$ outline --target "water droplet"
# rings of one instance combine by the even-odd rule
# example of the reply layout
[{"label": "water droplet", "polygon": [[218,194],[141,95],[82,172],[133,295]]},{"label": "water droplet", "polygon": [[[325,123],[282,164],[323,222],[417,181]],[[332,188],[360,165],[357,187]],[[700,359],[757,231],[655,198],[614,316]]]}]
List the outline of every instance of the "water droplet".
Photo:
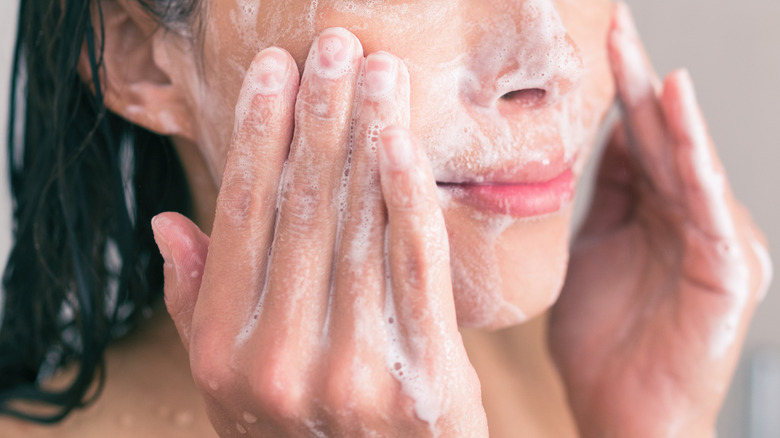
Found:
[{"label": "water droplet", "polygon": [[244,420],[248,423],[251,424],[253,424],[257,422],[257,417],[253,415],[248,412],[244,412],[243,415]]},{"label": "water droplet", "polygon": [[212,381],[210,382],[209,383],[209,388],[213,391],[217,391],[219,390],[219,386],[216,382]]},{"label": "water droplet", "polygon": [[194,414],[190,411],[184,410],[176,413],[174,417],[174,422],[177,426],[184,427],[191,425],[194,421]]},{"label": "water droplet", "polygon": [[247,432],[247,429],[242,425],[240,423],[236,423],[236,427],[239,433],[244,434],[248,433]]},{"label": "water droplet", "polygon": [[130,428],[134,425],[135,421],[135,420],[132,414],[128,413],[124,413],[120,415],[118,420],[119,424],[122,428]]},{"label": "water droplet", "polygon": [[169,406],[165,405],[159,405],[156,411],[156,415],[160,418],[166,418],[170,417],[172,413],[172,409]]}]

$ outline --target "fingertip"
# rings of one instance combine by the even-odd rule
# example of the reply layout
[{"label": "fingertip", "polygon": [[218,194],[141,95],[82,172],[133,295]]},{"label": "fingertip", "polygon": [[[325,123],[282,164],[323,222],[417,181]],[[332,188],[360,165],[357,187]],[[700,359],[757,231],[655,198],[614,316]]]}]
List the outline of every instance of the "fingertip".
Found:
[{"label": "fingertip", "polygon": [[[184,292],[183,296],[191,298],[197,291],[203,272],[209,240],[192,221],[179,213],[167,212],[156,215],[152,220],[152,227],[155,239],[165,262],[166,299],[175,298],[173,302],[178,302],[178,298]],[[168,297],[175,289],[177,297]],[[183,291],[178,289],[188,289]]]},{"label": "fingertip", "polygon": [[407,170],[414,165],[415,158],[415,154],[410,133],[404,128],[397,126],[392,126],[383,130],[380,134],[380,162],[382,166],[390,170],[401,171]]},{"label": "fingertip", "polygon": [[613,30],[625,32],[631,35],[638,35],[637,27],[630,9],[626,3],[618,0],[613,7]]},{"label": "fingertip", "polygon": [[290,74],[293,63],[290,55],[285,50],[275,47],[269,47],[261,51],[256,55],[251,64],[246,76],[245,83],[258,93],[266,95],[271,95],[279,93],[287,83],[291,77],[296,76]]},{"label": "fingertip", "polygon": [[151,221],[151,225],[155,241],[162,256],[166,264],[175,265],[171,245],[171,241],[173,237],[173,222],[170,215],[174,213],[165,212],[167,213],[161,213],[153,217]]},{"label": "fingertip", "polygon": [[643,45],[638,30],[628,7],[623,3],[619,3],[614,6],[614,16],[612,26],[608,34],[607,49],[610,64],[616,84],[619,98],[624,105],[630,109],[638,107],[643,104],[655,100],[660,87],[660,83]]},{"label": "fingertip", "polygon": [[368,55],[363,63],[363,78],[362,85],[363,97],[373,101],[383,101],[394,98],[398,88],[402,62],[397,57],[387,52],[378,52]]},{"label": "fingertip", "polygon": [[707,125],[700,108],[693,83],[688,69],[678,69],[669,74],[665,79],[661,101],[667,121],[673,136],[678,144],[687,144],[693,146],[706,147],[710,143]]},{"label": "fingertip", "polygon": [[305,76],[307,71],[323,79],[335,80],[350,73],[358,73],[355,69],[363,58],[364,51],[360,40],[348,29],[341,27],[331,27],[323,30],[317,37],[310,48],[306,63]]},{"label": "fingertip", "polygon": [[273,108],[274,112],[281,115],[287,113],[282,109],[288,106],[292,107],[291,103],[295,97],[299,82],[299,76],[297,70],[297,65],[292,57],[286,50],[276,47],[269,47],[257,53],[248,68],[244,78],[235,110],[236,134],[245,126],[263,125],[270,122],[274,118],[267,115],[263,108],[268,107]]}]

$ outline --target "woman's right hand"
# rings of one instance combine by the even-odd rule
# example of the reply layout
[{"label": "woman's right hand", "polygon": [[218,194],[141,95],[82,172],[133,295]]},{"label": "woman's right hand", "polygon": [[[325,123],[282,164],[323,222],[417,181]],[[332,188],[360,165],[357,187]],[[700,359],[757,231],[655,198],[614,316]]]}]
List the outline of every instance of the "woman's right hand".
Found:
[{"label": "woman's right hand", "polygon": [[248,71],[237,106],[235,129],[219,194],[213,231],[210,240],[188,218],[164,212],[153,220],[155,236],[165,261],[165,300],[190,357],[194,379],[206,399],[210,419],[220,436],[289,437],[357,436],[418,436],[487,437],[487,427],[477,375],[469,362],[457,328],[450,276],[447,234],[437,199],[435,182],[424,153],[404,128],[409,125],[409,78],[402,61],[384,52],[364,57],[358,38],[343,29],[328,29],[314,42],[299,87],[297,65],[286,51],[273,48],[259,52]]}]

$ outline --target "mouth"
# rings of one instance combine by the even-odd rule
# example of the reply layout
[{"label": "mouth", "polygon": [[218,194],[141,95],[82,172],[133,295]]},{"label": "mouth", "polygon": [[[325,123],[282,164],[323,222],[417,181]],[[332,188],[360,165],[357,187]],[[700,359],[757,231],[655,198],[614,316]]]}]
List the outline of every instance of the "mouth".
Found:
[{"label": "mouth", "polygon": [[449,192],[456,201],[484,212],[511,216],[517,218],[527,218],[555,213],[561,210],[571,203],[574,194],[575,182],[574,173],[570,167],[549,179],[529,181],[508,181],[502,178],[495,181],[463,182],[436,182],[440,188]]}]

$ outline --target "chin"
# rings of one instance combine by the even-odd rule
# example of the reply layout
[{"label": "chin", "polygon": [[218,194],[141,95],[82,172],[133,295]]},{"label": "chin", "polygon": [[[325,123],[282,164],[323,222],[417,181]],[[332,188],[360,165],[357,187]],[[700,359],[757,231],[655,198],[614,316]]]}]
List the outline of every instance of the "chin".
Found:
[{"label": "chin", "polygon": [[450,241],[450,247],[453,288],[458,324],[462,327],[496,330],[523,323],[545,312],[555,303],[563,286],[568,262],[571,212],[571,205],[553,214],[519,220],[514,218],[489,216],[460,209],[446,209],[445,214]]}]

